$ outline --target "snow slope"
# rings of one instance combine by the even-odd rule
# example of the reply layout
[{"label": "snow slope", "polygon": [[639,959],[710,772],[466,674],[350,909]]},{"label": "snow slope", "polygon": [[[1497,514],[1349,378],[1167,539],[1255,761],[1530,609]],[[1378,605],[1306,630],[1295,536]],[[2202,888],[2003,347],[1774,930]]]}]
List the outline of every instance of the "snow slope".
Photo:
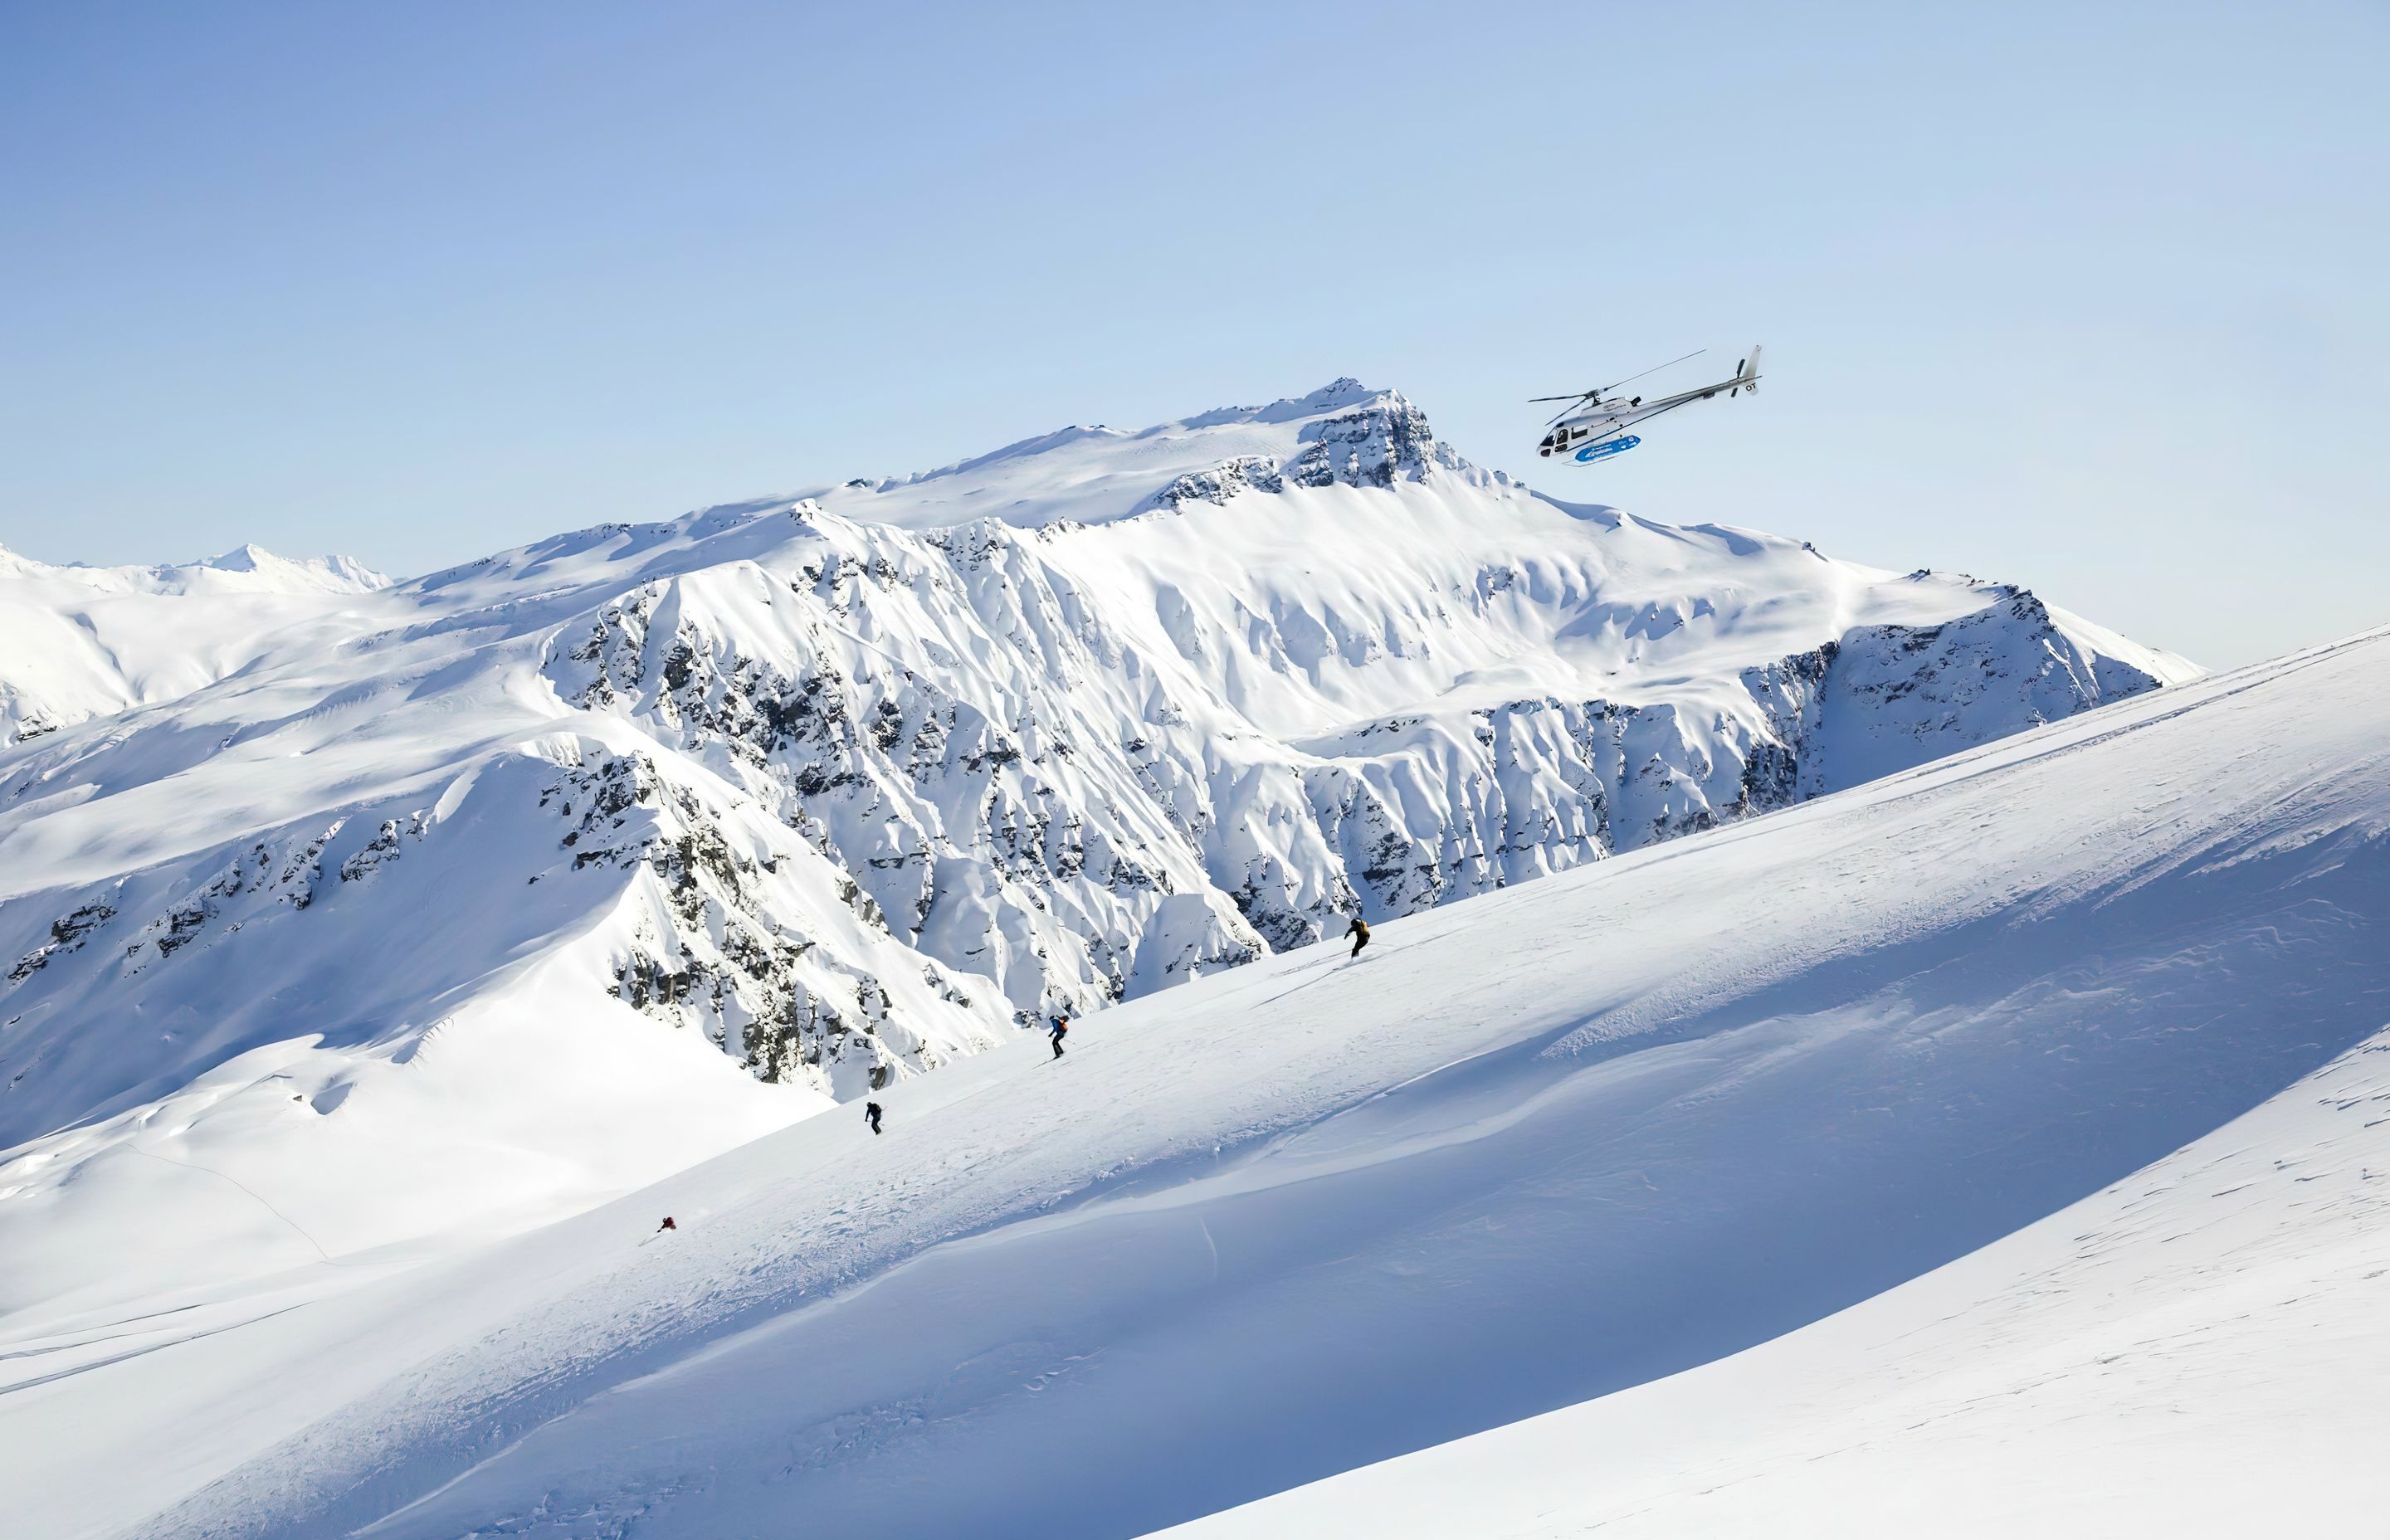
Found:
[{"label": "snow slope", "polygon": [[1404,1536],[2011,1534],[2356,1534],[2380,1532],[2386,1496],[2380,1392],[2390,1373],[2390,1046],[2382,1032],[2219,1130],[2014,1236],[1818,1324],[1684,1374],[1317,1483],[1169,1532],[1189,1540],[1338,1533]]},{"label": "snow slope", "polygon": [[[1317,393],[1132,433],[1074,429],[917,479],[577,532],[395,586],[250,553],[201,568],[103,573],[25,567],[0,612],[58,618],[109,643],[124,690],[78,698],[89,718],[0,751],[0,1247],[42,1263],[0,1277],[0,1303],[79,1308],[397,1244],[418,1249],[552,1219],[783,1123],[970,1055],[1051,1010],[1080,1013],[1342,931],[1346,917],[1396,918],[1780,807],[2195,674],[2008,585],[1839,563],[1799,543],[1725,527],[1679,528],[1543,498],[1459,458],[1401,395],[1341,381]],[[173,1192],[178,1244],[129,1254],[116,1243]],[[61,584],[150,606],[105,623],[57,598]],[[125,662],[136,652],[198,660],[187,675]],[[272,594],[316,586],[295,620]],[[250,608],[194,610],[221,589]]]},{"label": "snow slope", "polygon": [[[886,1137],[844,1116],[806,1119],[616,1202],[482,1251],[398,1271],[315,1263],[263,1286],[8,1328],[0,1446],[21,1520],[50,1534],[734,1535],[788,1532],[1088,1535],[1137,1533],[1725,1358],[1902,1284],[2096,1193],[2243,1115],[2376,1094],[2364,1070],[2325,1069],[2390,1021],[2390,633],[2376,634],[2063,722],[1838,796],[1385,926],[1360,962],[1302,953],[1141,998],[1084,1022],[1060,1063],[1022,1040],[887,1090]],[[2266,1303],[2273,1258],[2304,1252],[2333,1289],[2284,1303],[2281,1338],[2357,1319],[2341,1289],[2381,1297],[2347,1243],[2345,1157],[2332,1146],[2338,1187],[2261,1180],[2244,1213],[2280,1244],[2198,1248]],[[2046,1229],[1924,1299],[1990,1298],[1988,1315],[1923,1339],[1908,1381],[1840,1390],[1828,1407],[1866,1422],[1895,1394],[1949,1405],[1965,1350],[2040,1301],[2056,1333],[2127,1313],[2000,1281],[2053,1256]],[[2295,1396],[2379,1433],[2379,1409],[2305,1349],[2211,1382],[2251,1412]],[[2379,1483],[2326,1468],[2339,1444],[2281,1442],[2239,1473],[2281,1508]],[[1728,1462],[1771,1455],[1764,1412],[1670,1402],[1653,1440],[1714,1413]],[[2118,1208],[2120,1278],[2180,1278]],[[2040,1404],[2099,1424],[2101,1377],[2081,1375]],[[2127,1189],[2127,1198],[2235,1149],[2246,1129]],[[2096,1257],[2054,1266],[2049,1289],[2099,1288]],[[2312,1122],[2264,1136],[2269,1160],[2323,1134]],[[2233,1314],[2193,1296],[2184,1319]],[[1895,1318],[1856,1314],[1870,1341]]]}]

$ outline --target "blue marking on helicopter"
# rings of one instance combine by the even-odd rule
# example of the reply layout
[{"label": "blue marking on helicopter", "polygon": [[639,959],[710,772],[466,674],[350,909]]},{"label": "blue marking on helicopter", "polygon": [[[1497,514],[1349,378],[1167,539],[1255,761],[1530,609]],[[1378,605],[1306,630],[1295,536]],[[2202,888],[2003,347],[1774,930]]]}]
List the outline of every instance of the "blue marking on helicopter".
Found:
[{"label": "blue marking on helicopter", "polygon": [[1638,446],[1641,441],[1638,436],[1628,435],[1589,445],[1577,451],[1574,456],[1576,462],[1582,464],[1620,454]]}]

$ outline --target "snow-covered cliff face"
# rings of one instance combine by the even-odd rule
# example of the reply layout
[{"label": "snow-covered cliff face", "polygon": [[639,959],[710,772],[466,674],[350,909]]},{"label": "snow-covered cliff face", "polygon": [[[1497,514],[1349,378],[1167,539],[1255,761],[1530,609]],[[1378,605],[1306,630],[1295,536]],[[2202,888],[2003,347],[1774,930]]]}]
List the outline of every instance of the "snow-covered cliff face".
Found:
[{"label": "snow-covered cliff face", "polygon": [[[2182,676],[2184,665],[2050,610],[2027,592],[1921,572],[1896,579],[1749,532],[1672,528],[1541,498],[1451,454],[1407,401],[1341,383],[1311,398],[1130,436],[1086,430],[994,460],[1013,494],[1032,485],[1022,466],[1062,456],[1060,507],[1014,494],[980,520],[938,526],[920,512],[970,505],[979,467],[667,527],[594,538],[649,547],[641,583],[559,636],[544,673],[574,707],[622,714],[740,784],[854,878],[898,938],[951,966],[992,974],[1019,1010],[1083,1009],[1341,930],[1349,916],[1399,916],[1845,787]],[[474,580],[500,586],[598,547],[583,535],[507,558]],[[1099,524],[1081,486],[1093,480],[1124,494],[1122,461],[1168,479]]]},{"label": "snow-covered cliff face", "polygon": [[[1073,428],[936,472],[570,534],[390,588],[365,576],[191,622],[209,661],[187,677],[119,673],[49,697],[45,734],[0,754],[0,1145],[68,1125],[123,1123],[234,1063],[271,1063],[271,1119],[390,1097],[427,1041],[519,1042],[523,1057],[447,1095],[505,1103],[571,1054],[584,1075],[634,1083],[694,1042],[737,1081],[848,1097],[940,1063],[1041,1012],[1084,1010],[1327,936],[1782,806],[2181,678],[2193,671],[2006,587],[1923,571],[1897,577],[1739,528],[1670,526],[1545,497],[1453,454],[1410,402],[1343,380],[1312,395],[1132,432]],[[65,569],[42,569],[0,590],[0,625],[48,624]],[[126,581],[161,657],[195,598]],[[819,1104],[803,1097],[720,1118],[722,1138]],[[9,652],[0,667],[12,703],[39,689]],[[535,1165],[560,1136],[545,1129],[515,1153]]]}]

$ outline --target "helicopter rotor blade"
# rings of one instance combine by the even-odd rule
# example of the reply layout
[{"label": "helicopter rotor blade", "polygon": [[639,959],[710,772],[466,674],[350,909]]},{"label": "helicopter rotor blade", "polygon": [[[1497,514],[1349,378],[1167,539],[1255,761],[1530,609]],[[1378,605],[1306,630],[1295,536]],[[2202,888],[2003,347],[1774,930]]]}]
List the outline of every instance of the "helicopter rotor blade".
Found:
[{"label": "helicopter rotor blade", "polygon": [[1531,404],[1542,404],[1559,401],[1569,403],[1545,423],[1548,428],[1557,423],[1587,402],[1597,402],[1611,391],[1657,372],[1703,354],[1707,349],[1697,350],[1613,383],[1574,395],[1554,395],[1529,399]]},{"label": "helicopter rotor blade", "polygon": [[1651,374],[1704,353],[1707,349],[1699,349],[1694,352],[1645,370],[1607,386],[1600,388],[1594,394],[1600,394],[1641,379]]}]

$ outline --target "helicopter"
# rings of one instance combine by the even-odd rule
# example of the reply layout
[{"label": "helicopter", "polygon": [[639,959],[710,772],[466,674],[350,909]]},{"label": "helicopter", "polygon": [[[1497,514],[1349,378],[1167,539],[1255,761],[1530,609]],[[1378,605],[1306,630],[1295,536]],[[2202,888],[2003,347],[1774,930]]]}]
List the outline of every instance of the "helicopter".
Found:
[{"label": "helicopter", "polygon": [[1641,438],[1626,431],[1628,426],[1696,401],[1710,399],[1723,390],[1730,398],[1747,389],[1755,393],[1759,374],[1760,349],[1756,343],[1728,380],[1648,400],[1640,396],[1626,398],[1611,394],[1625,385],[1702,354],[1702,349],[1614,383],[1572,395],[1530,398],[1536,403],[1570,402],[1550,422],[1537,452],[1544,457],[1564,456],[1582,465],[1624,453],[1641,443]]}]

